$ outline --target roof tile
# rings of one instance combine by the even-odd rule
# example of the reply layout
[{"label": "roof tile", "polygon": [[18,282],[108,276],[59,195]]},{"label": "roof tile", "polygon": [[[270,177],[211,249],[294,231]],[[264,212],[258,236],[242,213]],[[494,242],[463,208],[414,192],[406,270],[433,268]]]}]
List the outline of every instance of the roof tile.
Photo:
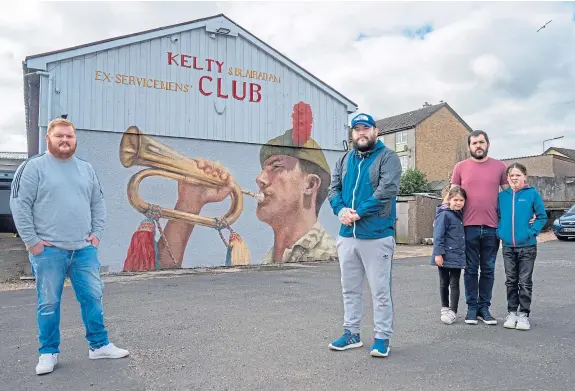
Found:
[{"label": "roof tile", "polygon": [[0,159],[19,159],[24,160],[28,158],[28,153],[26,152],[0,152]]},{"label": "roof tile", "polygon": [[381,134],[392,132],[406,128],[410,128],[415,126],[446,105],[446,103],[440,103],[440,104],[428,106],[416,110],[386,118],[376,121],[376,126],[379,130]]},{"label": "roof tile", "polygon": [[570,158],[575,160],[575,151],[574,149],[560,148],[554,147],[549,148],[552,149]]}]

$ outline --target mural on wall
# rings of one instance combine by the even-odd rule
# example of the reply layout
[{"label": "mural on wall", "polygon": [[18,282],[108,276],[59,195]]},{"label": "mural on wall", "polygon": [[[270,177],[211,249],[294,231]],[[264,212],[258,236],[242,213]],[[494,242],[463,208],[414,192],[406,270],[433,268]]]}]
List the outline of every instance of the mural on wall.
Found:
[{"label": "mural on wall", "polygon": [[[201,158],[190,158],[142,133],[135,125],[127,129],[120,142],[120,160],[124,167],[141,166],[150,166],[133,175],[128,184],[127,195],[129,203],[145,217],[132,237],[124,263],[123,271],[145,271],[159,269],[182,268],[186,247],[196,226],[215,229],[221,238],[226,250],[225,265],[246,265],[252,262],[249,249],[239,233],[241,227],[234,230],[232,226],[242,213],[244,194],[257,200],[256,216],[259,221],[270,226],[273,232],[273,242],[263,261],[265,265],[272,263],[337,260],[337,253],[334,239],[321,225],[318,219],[319,210],[326,199],[331,179],[331,171],[321,147],[311,136],[313,125],[313,114],[309,104],[300,101],[294,106],[292,114],[292,128],[261,145],[259,157],[260,172],[255,179],[258,187],[257,194],[242,188],[236,184],[230,170],[217,162]],[[147,203],[138,195],[138,186],[143,179],[150,176],[162,176],[178,181],[178,197],[173,209]],[[228,196],[231,201],[230,209],[223,216],[211,217],[200,215],[205,204],[223,202]],[[162,218],[168,220],[164,228],[160,222]],[[246,156],[246,164],[257,163],[250,161]],[[156,242],[156,230],[159,237]]]}]

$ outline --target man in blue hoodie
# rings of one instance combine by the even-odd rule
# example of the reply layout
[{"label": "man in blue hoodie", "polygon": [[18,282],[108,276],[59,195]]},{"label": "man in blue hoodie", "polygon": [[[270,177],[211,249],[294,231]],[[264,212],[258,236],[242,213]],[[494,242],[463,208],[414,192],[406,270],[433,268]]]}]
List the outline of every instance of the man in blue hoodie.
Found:
[{"label": "man in blue hoodie", "polygon": [[396,201],[402,169],[398,155],[378,140],[378,130],[372,116],[365,114],[358,114],[351,121],[353,146],[353,150],[345,153],[336,163],[328,196],[333,211],[339,218],[342,224],[336,243],[340,263],[344,308],[344,334],[328,346],[334,350],[344,350],[363,346],[360,337],[360,325],[363,315],[363,287],[366,276],[368,281],[372,295],[374,314],[374,342],[370,355],[378,357],[387,357],[389,350],[389,341],[393,332],[393,311],[391,293],[391,280],[392,258],[395,250],[394,225],[396,217]]}]

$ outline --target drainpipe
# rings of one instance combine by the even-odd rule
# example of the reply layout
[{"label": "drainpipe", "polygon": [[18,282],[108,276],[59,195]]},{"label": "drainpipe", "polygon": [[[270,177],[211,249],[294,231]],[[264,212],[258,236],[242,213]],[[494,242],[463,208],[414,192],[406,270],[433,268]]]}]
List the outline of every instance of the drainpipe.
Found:
[{"label": "drainpipe", "polygon": [[[48,76],[48,102],[47,106],[48,115],[47,113],[48,123],[52,118],[52,103],[53,81],[53,77],[51,73],[43,71],[35,71],[37,72],[32,72],[24,75],[26,76],[23,77],[27,77],[36,74],[43,76]],[[38,138],[38,153],[41,153],[41,145],[43,137],[42,133],[40,130],[40,126],[38,126],[39,133]]]}]

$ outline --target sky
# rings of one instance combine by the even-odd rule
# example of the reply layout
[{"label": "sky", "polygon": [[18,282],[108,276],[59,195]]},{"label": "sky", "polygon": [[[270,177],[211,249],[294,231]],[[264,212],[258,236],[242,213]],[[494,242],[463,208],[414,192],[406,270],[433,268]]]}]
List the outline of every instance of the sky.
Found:
[{"label": "sky", "polygon": [[[497,159],[542,154],[544,139],[562,136],[559,140],[545,142],[545,147],[555,146],[575,149],[575,2],[478,2],[472,3],[432,2],[318,2],[304,3],[256,2],[33,2],[21,1],[10,6],[12,10],[0,13],[0,151],[26,151],[22,64],[26,56],[223,13],[231,19],[357,103],[360,111],[368,112],[378,119],[417,109],[425,103],[447,102],[472,128],[485,130],[491,138],[490,155]],[[536,32],[551,19],[545,28]]]}]

